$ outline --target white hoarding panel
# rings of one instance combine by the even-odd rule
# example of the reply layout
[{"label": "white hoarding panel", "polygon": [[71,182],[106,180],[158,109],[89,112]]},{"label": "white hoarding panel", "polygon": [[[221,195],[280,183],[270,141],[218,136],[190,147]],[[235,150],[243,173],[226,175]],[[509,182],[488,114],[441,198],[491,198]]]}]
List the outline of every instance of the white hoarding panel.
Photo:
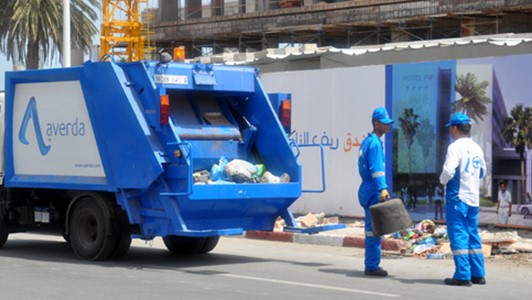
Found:
[{"label": "white hoarding panel", "polygon": [[15,88],[13,115],[13,138],[14,170],[16,175],[42,175],[96,177],[105,177],[104,171],[87,108],[79,81],[62,81],[57,82],[17,84]]},{"label": "white hoarding panel", "polygon": [[[371,114],[376,107],[385,106],[385,65],[378,66],[271,73],[262,74],[261,79],[267,91],[274,93],[292,93],[292,129],[296,131],[293,136],[299,144],[322,144],[324,148],[326,181],[327,188],[324,193],[306,193],[291,206],[293,213],[322,212],[347,216],[363,216],[363,210],[358,203],[357,194],[361,181],[358,171],[358,152],[360,143],[371,130]],[[302,181],[303,189],[315,190],[321,187],[321,168],[318,152],[303,147],[300,159],[303,175]]]}]

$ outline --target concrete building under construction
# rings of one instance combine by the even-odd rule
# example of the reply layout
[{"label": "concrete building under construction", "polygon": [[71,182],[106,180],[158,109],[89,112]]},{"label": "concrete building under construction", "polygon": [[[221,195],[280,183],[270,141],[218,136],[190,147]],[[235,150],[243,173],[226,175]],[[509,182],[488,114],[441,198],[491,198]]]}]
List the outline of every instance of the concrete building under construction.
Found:
[{"label": "concrete building under construction", "polygon": [[152,41],[159,47],[171,48],[179,46],[185,46],[187,58],[229,52],[250,52],[270,48],[313,43],[320,47],[329,46],[340,48],[349,48],[353,46],[383,44],[387,43],[450,38],[505,33],[521,33],[532,32],[532,0],[524,0],[353,0],[349,1],[333,0],[320,1],[316,0],[159,0],[158,9],[154,12]]}]

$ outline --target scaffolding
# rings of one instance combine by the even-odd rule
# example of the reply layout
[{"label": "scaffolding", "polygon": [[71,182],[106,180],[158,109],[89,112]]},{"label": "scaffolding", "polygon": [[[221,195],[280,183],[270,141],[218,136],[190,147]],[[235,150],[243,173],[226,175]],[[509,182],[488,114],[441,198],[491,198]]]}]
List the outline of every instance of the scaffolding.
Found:
[{"label": "scaffolding", "polygon": [[320,47],[329,46],[340,48],[348,48],[369,45],[438,39],[457,38],[466,36],[508,33],[527,33],[532,31],[532,0],[494,1],[462,0],[458,2],[446,0],[423,1],[415,0],[240,0],[177,0],[159,0],[161,16],[155,24],[155,39],[158,46],[168,48],[178,45],[186,46],[188,58],[228,52],[253,52],[271,48],[279,48],[311,43]]}]

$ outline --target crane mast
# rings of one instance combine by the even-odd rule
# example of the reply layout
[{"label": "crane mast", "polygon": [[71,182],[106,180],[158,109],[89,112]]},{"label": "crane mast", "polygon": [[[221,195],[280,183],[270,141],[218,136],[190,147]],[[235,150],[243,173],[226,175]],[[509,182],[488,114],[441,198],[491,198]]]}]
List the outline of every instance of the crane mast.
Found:
[{"label": "crane mast", "polygon": [[138,61],[144,59],[145,42],[145,38],[143,34],[143,25],[140,18],[139,7],[140,3],[146,2],[146,0],[103,0],[103,16],[101,28],[100,58],[107,54],[122,56],[127,62]]}]

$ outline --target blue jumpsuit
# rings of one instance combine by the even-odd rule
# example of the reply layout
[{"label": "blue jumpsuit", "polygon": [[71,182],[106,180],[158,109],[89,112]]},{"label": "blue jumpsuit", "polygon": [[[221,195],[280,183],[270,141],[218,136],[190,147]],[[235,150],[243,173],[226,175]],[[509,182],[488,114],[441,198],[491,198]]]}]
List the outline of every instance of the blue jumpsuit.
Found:
[{"label": "blue jumpsuit", "polygon": [[373,233],[369,209],[371,206],[380,202],[380,191],[387,188],[385,177],[385,160],[382,142],[377,135],[370,133],[364,140],[360,146],[358,163],[359,169],[359,173],[362,179],[362,182],[358,192],[359,202],[364,209],[365,213],[365,271],[371,271],[378,270],[381,258],[381,238],[373,236]]},{"label": "blue jumpsuit", "polygon": [[485,277],[484,258],[482,251],[482,245],[478,230],[479,194],[480,178],[482,178],[486,168],[483,152],[479,146],[469,138],[458,138],[448,148],[446,158],[440,180],[441,184],[446,184],[446,212],[448,233],[456,269],[453,278],[457,280],[470,280],[475,277],[480,278]]}]

